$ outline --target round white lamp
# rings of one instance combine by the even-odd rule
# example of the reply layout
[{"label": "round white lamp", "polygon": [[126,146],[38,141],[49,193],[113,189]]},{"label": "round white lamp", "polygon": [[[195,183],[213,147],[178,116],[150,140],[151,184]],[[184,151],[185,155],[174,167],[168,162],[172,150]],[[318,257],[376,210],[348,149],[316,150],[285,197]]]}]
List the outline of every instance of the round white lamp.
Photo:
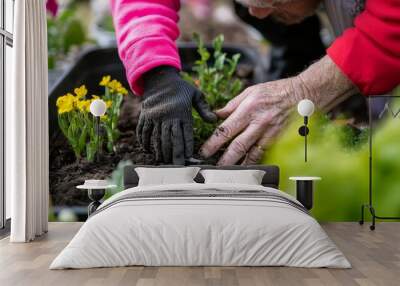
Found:
[{"label": "round white lamp", "polygon": [[308,123],[308,118],[313,114],[314,110],[314,104],[311,100],[307,99],[302,99],[298,104],[297,109],[299,114],[304,117],[304,125],[300,127],[298,131],[300,135],[304,137],[305,139],[305,162],[307,162],[307,136],[309,133],[309,128],[307,127]]},{"label": "round white lamp", "polygon": [[307,99],[302,99],[298,104],[297,109],[299,114],[304,117],[309,117],[313,114],[314,110],[314,104],[311,100]]},{"label": "round white lamp", "polygon": [[90,105],[90,112],[91,112],[93,116],[98,117],[103,116],[105,113],[107,109],[106,103],[104,101],[100,99],[95,99]]}]

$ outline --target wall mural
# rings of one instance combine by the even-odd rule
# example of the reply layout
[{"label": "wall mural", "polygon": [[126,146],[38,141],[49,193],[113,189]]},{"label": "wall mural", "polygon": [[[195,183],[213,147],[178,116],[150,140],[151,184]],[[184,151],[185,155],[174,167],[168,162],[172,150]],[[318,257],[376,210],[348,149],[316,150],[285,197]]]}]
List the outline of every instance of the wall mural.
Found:
[{"label": "wall mural", "polygon": [[[105,198],[123,189],[122,177],[124,166],[135,164],[159,164],[164,151],[153,152],[153,140],[136,136],[137,125],[145,130],[145,125],[153,120],[140,119],[143,98],[134,95],[127,79],[127,72],[118,53],[113,21],[107,1],[92,1],[87,2],[71,1],[59,6],[56,1],[49,1],[48,29],[50,93],[49,97],[50,139],[50,176],[51,220],[85,220],[87,216],[87,206],[91,202],[86,191],[77,189],[85,180],[94,179],[107,180],[108,184],[117,186],[106,191]],[[325,54],[325,46],[330,39],[320,39],[320,24],[317,17],[310,17],[295,31],[275,23],[255,21],[241,5],[223,2],[244,22],[251,25],[261,34],[257,37],[240,21],[229,21],[220,15],[223,19],[212,20],[193,13],[192,4],[182,5],[180,26],[181,32],[178,48],[183,70],[178,76],[187,84],[201,91],[213,110],[223,107],[232,99],[254,84],[294,76]],[[315,113],[307,121],[307,158],[305,163],[304,140],[298,130],[305,122],[294,109],[284,129],[266,146],[253,145],[264,154],[259,164],[277,164],[281,169],[280,189],[295,196],[295,183],[288,177],[301,176],[312,176],[321,177],[321,181],[315,182],[314,202],[312,213],[320,221],[358,221],[360,217],[360,206],[368,200],[368,104],[363,96],[358,94],[351,97],[325,114],[316,108]],[[400,149],[396,145],[396,139],[400,134],[400,103],[399,99],[375,98],[371,100],[374,119],[374,151],[373,173],[374,201],[381,215],[400,216],[400,193],[396,191],[400,166]],[[208,124],[193,107],[193,155],[186,159],[186,164],[215,164],[223,155],[226,150],[226,144],[207,160],[199,155],[199,149],[223,120]],[[308,53],[295,58],[290,58],[291,44],[301,51],[305,42],[313,42],[313,49]],[[95,103],[106,108],[98,117],[93,110]],[[148,150],[142,147],[147,139],[152,147]],[[285,43],[289,30],[292,38],[290,43]],[[391,94],[400,96],[399,89]],[[276,43],[286,48],[276,49]],[[167,99],[164,105],[173,104]],[[268,34],[271,29],[278,34]]]}]

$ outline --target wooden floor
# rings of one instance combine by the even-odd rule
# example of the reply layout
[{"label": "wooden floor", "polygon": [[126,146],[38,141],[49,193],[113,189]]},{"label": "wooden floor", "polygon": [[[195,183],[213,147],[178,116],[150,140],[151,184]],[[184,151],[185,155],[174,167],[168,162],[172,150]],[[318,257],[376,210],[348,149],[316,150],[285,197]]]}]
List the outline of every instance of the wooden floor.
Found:
[{"label": "wooden floor", "polygon": [[353,268],[348,270],[330,269],[310,269],[279,267],[134,267],[79,270],[48,270],[49,264],[75,234],[80,227],[81,223],[50,223],[49,234],[30,244],[10,244],[7,237],[0,241],[0,286],[35,285],[66,285],[70,286],[97,285],[132,285],[143,286],[164,285],[168,286],[191,285],[225,285],[229,286],[240,285],[246,286],[277,285],[378,285],[386,286],[395,285],[400,285],[400,223],[379,223],[375,232],[371,232],[367,225],[361,227],[356,223],[336,223],[322,224],[325,230],[352,263]]}]

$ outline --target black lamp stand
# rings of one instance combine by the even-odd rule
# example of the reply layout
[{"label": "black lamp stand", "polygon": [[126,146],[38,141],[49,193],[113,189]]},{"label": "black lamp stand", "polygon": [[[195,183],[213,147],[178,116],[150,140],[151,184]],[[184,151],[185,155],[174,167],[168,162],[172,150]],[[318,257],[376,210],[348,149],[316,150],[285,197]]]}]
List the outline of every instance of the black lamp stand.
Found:
[{"label": "black lamp stand", "polygon": [[304,118],[304,125],[300,127],[298,131],[299,133],[299,135],[303,136],[305,140],[305,143],[304,148],[305,148],[304,152],[305,158],[305,162],[307,162],[307,136],[309,133],[309,128],[307,127],[308,123],[308,118],[306,115]]},{"label": "black lamp stand", "polygon": [[96,152],[95,159],[94,157],[95,162],[100,162],[100,154],[101,150],[100,141],[100,132],[101,134],[100,125],[100,116],[94,116],[93,119],[95,128],[96,142]]},{"label": "black lamp stand", "polygon": [[389,217],[381,216],[377,215],[376,211],[373,205],[373,199],[372,201],[373,194],[372,183],[373,171],[372,173],[373,155],[372,145],[373,143],[372,139],[373,133],[373,125],[372,110],[372,106],[371,102],[373,97],[400,97],[400,96],[392,96],[386,95],[388,96],[382,95],[384,96],[370,96],[368,100],[369,102],[368,106],[369,110],[369,199],[368,204],[361,205],[361,219],[359,222],[360,226],[364,224],[364,210],[367,209],[369,210],[372,217],[372,223],[370,226],[370,230],[375,230],[376,219],[385,220],[400,220],[400,217]]},{"label": "black lamp stand", "polygon": [[303,204],[303,205],[307,210],[311,210],[313,206],[313,184],[314,184],[313,180],[296,180],[296,199]]}]

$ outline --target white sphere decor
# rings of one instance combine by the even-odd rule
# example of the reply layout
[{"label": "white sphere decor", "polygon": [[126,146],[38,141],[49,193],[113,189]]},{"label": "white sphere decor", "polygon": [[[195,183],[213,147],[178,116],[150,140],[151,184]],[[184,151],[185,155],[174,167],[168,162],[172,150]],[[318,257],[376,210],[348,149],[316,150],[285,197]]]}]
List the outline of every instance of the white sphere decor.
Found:
[{"label": "white sphere decor", "polygon": [[303,99],[298,103],[297,108],[299,114],[304,117],[308,117],[312,115],[314,111],[314,104],[311,100],[307,99]]},{"label": "white sphere decor", "polygon": [[107,109],[106,103],[102,100],[100,99],[95,99],[90,105],[90,111],[94,116],[99,117],[104,115]]}]

